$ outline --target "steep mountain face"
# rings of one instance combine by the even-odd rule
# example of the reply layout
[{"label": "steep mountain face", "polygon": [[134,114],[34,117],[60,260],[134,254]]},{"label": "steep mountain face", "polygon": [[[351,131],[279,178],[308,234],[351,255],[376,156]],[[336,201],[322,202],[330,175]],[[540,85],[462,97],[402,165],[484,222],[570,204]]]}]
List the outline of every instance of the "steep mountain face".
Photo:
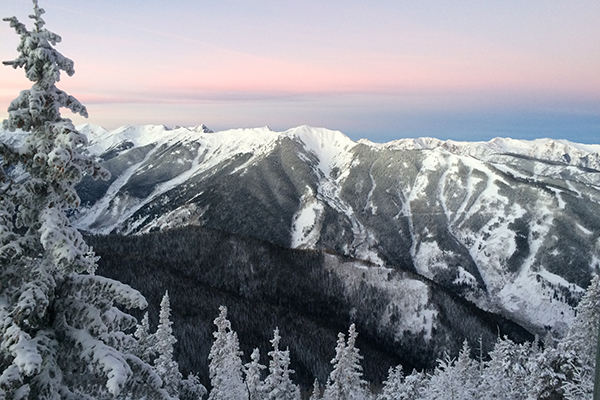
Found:
[{"label": "steep mountain face", "polygon": [[211,133],[205,127],[172,129],[159,126],[125,127],[111,132],[89,125],[80,127],[90,137],[90,152],[98,155],[113,175],[110,182],[83,181],[78,190],[85,208],[75,217],[76,226],[93,233],[118,233],[127,235],[157,231],[188,225],[198,225],[261,239],[286,247],[324,250],[361,259],[380,266],[417,273],[458,294],[484,310],[501,314],[540,334],[546,329],[561,337],[573,316],[573,307],[600,263],[600,147],[546,139],[529,142],[498,138],[486,143],[463,143],[430,139],[405,139],[380,145],[363,140],[356,143],[339,132],[302,126],[282,133],[265,128],[235,130]]}]

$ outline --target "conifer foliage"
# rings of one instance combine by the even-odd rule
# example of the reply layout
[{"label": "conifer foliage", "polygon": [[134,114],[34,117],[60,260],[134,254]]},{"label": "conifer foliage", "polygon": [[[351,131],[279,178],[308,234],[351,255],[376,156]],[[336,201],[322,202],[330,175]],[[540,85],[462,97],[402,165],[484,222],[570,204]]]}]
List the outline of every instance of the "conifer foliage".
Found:
[{"label": "conifer foliage", "polygon": [[245,365],[245,374],[246,378],[245,381],[247,388],[248,392],[249,400],[259,400],[263,399],[264,395],[264,384],[261,379],[261,373],[267,366],[260,364],[260,353],[258,348],[255,348],[251,355],[251,362]]},{"label": "conifer foliage", "polygon": [[231,324],[227,317],[227,307],[221,306],[219,315],[214,321],[218,331],[213,333],[215,340],[211,348],[209,355],[209,374],[211,381],[212,389],[209,396],[209,400],[248,400],[248,391],[242,377],[243,368],[241,357],[242,353],[239,349],[239,342],[236,332],[231,329]]},{"label": "conifer foliage", "polygon": [[389,369],[387,379],[383,384],[382,392],[377,396],[377,400],[401,400],[416,399],[424,383],[424,374],[416,371],[414,371],[411,375],[404,377],[402,365],[398,365]]},{"label": "conifer foliage", "polygon": [[162,299],[160,306],[159,323],[155,336],[155,352],[159,355],[154,361],[155,370],[161,378],[163,382],[163,386],[171,396],[177,396],[179,391],[179,386],[182,376],[179,370],[179,366],[173,357],[173,346],[177,341],[173,335],[170,318],[171,308],[168,293],[167,291]]},{"label": "conifer foliage", "polygon": [[600,278],[595,276],[578,305],[576,309],[577,314],[567,336],[558,346],[558,352],[561,360],[560,365],[565,376],[571,378],[565,381],[562,388],[565,393],[565,398],[570,400],[589,399],[593,396],[595,360],[598,332],[598,322],[600,318]]},{"label": "conifer foliage", "polygon": [[309,400],[317,400],[321,399],[321,388],[318,379],[315,379],[313,383],[313,387],[311,397],[310,396]]},{"label": "conifer foliage", "polygon": [[456,400],[474,400],[476,397],[478,381],[478,372],[475,367],[475,363],[470,357],[470,350],[467,342],[464,342],[463,347],[459,355],[458,359],[452,359],[446,354],[443,359],[438,360],[438,364],[433,373],[429,377],[428,388],[423,397],[426,399],[439,399],[444,398]]},{"label": "conifer foliage", "polygon": [[325,389],[323,396],[323,400],[364,400],[370,398],[370,394],[367,388],[367,382],[362,379],[362,368],[360,364],[362,357],[359,353],[359,349],[355,346],[358,334],[353,323],[349,329],[347,343],[343,333],[338,333],[338,341],[336,349],[336,356],[331,362],[334,366]]},{"label": "conifer foliage", "polygon": [[87,116],[86,108],[74,98],[56,87],[62,70],[70,76],[74,73],[73,62],[54,49],[62,38],[44,28],[43,9],[33,0],[34,10],[31,17],[35,25],[31,31],[15,17],[5,19],[20,37],[17,59],[3,64],[22,69],[33,85],[12,101],[8,109],[9,117],[2,123],[5,129],[22,132],[22,142],[14,144],[0,143],[0,348],[0,398],[30,399],[143,397],[152,398],[169,398],[168,394],[161,388],[161,380],[152,368],[129,350],[135,347],[135,338],[127,332],[136,325],[136,319],[115,306],[143,308],[148,304],[140,293],[119,282],[94,275],[97,259],[78,231],[70,226],[67,214],[81,202],[73,186],[85,175],[106,179],[110,174],[82,151],[87,140],[68,119],[60,117],[60,108],[65,107],[82,116]]},{"label": "conifer foliage", "polygon": [[146,312],[143,317],[141,323],[137,325],[134,335],[136,337],[137,341],[133,350],[144,362],[150,363],[153,357],[156,345],[156,335],[150,333],[150,325],[148,312]]},{"label": "conifer foliage", "polygon": [[290,374],[295,372],[289,368],[290,360],[289,350],[282,351],[279,347],[281,338],[278,327],[274,332],[274,338],[270,341],[274,349],[268,353],[271,358],[269,365],[269,374],[265,380],[264,387],[265,399],[272,400],[300,400],[300,389],[291,381]]}]

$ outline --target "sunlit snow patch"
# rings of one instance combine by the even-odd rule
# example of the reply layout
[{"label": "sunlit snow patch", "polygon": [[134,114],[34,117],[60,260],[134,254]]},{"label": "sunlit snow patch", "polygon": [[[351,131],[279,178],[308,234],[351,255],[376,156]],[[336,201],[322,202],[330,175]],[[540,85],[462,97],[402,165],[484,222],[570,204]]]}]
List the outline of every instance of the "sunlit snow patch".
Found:
[{"label": "sunlit snow patch", "polygon": [[291,243],[292,248],[307,248],[314,247],[319,238],[321,227],[324,209],[323,205],[317,200],[311,188],[307,186],[307,190],[300,200],[300,206],[293,218],[292,228]]},{"label": "sunlit snow patch", "polygon": [[341,263],[336,257],[326,254],[325,267],[339,276],[344,285],[348,295],[355,293],[371,286],[382,292],[381,301],[388,302],[377,311],[373,310],[379,325],[395,332],[395,340],[401,340],[408,333],[415,335],[423,335],[424,340],[428,341],[432,339],[433,332],[437,325],[438,312],[430,301],[430,289],[424,282],[395,273],[392,269],[381,267],[370,267],[358,262]]}]

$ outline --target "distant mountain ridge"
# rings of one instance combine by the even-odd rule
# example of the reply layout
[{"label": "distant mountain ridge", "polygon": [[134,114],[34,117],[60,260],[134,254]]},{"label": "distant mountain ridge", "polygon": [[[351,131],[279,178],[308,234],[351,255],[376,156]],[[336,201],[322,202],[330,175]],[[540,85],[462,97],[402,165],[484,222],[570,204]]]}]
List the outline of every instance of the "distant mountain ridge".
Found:
[{"label": "distant mountain ridge", "polygon": [[73,221],[79,228],[94,233],[138,234],[190,225],[200,225],[289,247],[326,250],[394,269],[414,272],[434,281],[484,310],[500,314],[539,334],[550,329],[556,337],[563,335],[573,316],[573,307],[600,263],[600,145],[586,145],[547,139],[528,141],[498,138],[487,142],[454,142],[428,138],[406,139],[380,144],[363,140],[354,142],[340,132],[303,126],[280,132],[262,128],[210,132],[205,126],[169,129],[163,126],[122,127],[111,132],[90,124],[78,127],[90,138],[89,152],[98,155],[113,175],[110,182],[83,181],[78,188],[84,206]]}]

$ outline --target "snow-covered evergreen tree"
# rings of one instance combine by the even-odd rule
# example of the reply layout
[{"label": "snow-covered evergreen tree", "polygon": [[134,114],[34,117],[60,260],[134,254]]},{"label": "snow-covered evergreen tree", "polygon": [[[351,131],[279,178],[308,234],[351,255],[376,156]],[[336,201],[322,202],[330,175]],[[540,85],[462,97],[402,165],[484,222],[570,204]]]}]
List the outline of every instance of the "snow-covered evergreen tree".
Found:
[{"label": "snow-covered evergreen tree", "polygon": [[384,381],[382,390],[377,397],[377,400],[415,400],[421,398],[420,393],[424,391],[423,389],[427,384],[427,380],[425,374],[415,370],[409,375],[404,377],[402,365],[389,368],[387,380]]},{"label": "snow-covered evergreen tree", "polygon": [[422,398],[427,400],[446,399],[454,400],[458,399],[459,393],[461,388],[459,380],[454,367],[454,360],[449,357],[446,353],[444,357],[445,358],[437,360],[437,365],[433,373],[429,377],[427,388],[424,392]]},{"label": "snow-covered evergreen tree", "polygon": [[3,127],[11,131],[22,130],[24,141],[16,145],[0,143],[0,369],[0,398],[58,399],[63,398],[168,397],[152,367],[130,352],[136,339],[126,332],[136,326],[136,319],[115,307],[144,308],[148,304],[140,293],[119,282],[94,275],[97,259],[78,231],[70,225],[67,214],[81,203],[73,186],[85,175],[106,179],[110,175],[95,160],[85,155],[86,137],[75,128],[70,120],[61,117],[60,108],[64,107],[83,116],[87,116],[86,108],[74,98],[56,87],[62,70],[70,76],[74,73],[73,62],[54,49],[61,37],[44,28],[43,9],[33,0],[34,12],[30,17],[35,25],[31,31],[15,17],[5,19],[20,37],[17,59],[3,64],[22,69],[33,85],[11,102]]},{"label": "snow-covered evergreen tree", "polygon": [[465,341],[457,359],[452,359],[446,354],[444,358],[438,361],[438,364],[429,378],[426,388],[423,392],[423,399],[441,399],[464,400],[472,400],[476,398],[477,388],[479,381],[477,368],[474,361],[470,358],[470,349],[467,342]]},{"label": "snow-covered evergreen tree", "polygon": [[462,386],[461,394],[457,399],[475,399],[477,397],[477,390],[481,383],[479,363],[471,358],[471,349],[466,339],[464,340],[463,345],[454,366],[456,374]]},{"label": "snow-covered evergreen tree", "polygon": [[320,400],[321,398],[321,387],[317,378],[316,380],[316,377],[313,383],[313,387],[311,395],[309,399],[310,400]]},{"label": "snow-covered evergreen tree", "polygon": [[177,397],[182,376],[179,370],[179,365],[173,358],[173,346],[177,341],[172,332],[170,317],[171,310],[168,292],[165,292],[160,305],[159,324],[155,336],[155,345],[154,352],[159,355],[154,361],[155,370],[161,378],[163,382],[163,386],[171,396]]},{"label": "snow-covered evergreen tree", "polygon": [[246,378],[245,381],[247,388],[249,396],[249,400],[260,400],[264,398],[264,386],[263,382],[261,378],[261,373],[267,366],[260,364],[260,353],[258,348],[255,348],[251,355],[251,362],[245,365],[245,369],[244,369]]},{"label": "snow-covered evergreen tree", "polygon": [[551,344],[547,342],[543,350],[533,354],[530,363],[530,393],[532,397],[542,399],[551,398],[555,393],[562,392],[561,386],[565,380],[565,375],[561,372],[562,358],[557,349]]},{"label": "snow-covered evergreen tree", "polygon": [[533,381],[530,371],[531,366],[530,361],[532,349],[532,343],[517,344],[505,337],[503,338],[499,337],[493,349],[489,354],[490,360],[486,362],[486,367],[483,372],[482,383],[481,388],[484,393],[489,393],[489,398],[496,399],[516,400],[529,398]]},{"label": "snow-covered evergreen tree", "polygon": [[528,375],[527,382],[527,390],[529,394],[529,398],[536,399],[542,399],[553,398],[558,392],[564,380],[564,376],[560,371],[560,357],[554,345],[554,341],[550,335],[545,338],[543,346],[541,344],[538,337],[529,347],[526,345],[520,345],[523,349],[522,356],[525,360],[525,367]]},{"label": "snow-covered evergreen tree", "polygon": [[414,369],[411,374],[405,377],[404,382],[402,396],[399,398],[402,399],[410,400],[419,398],[419,393],[421,393],[422,389],[426,384],[427,379],[425,374]]},{"label": "snow-covered evergreen tree", "polygon": [[399,365],[395,367],[390,367],[386,381],[383,382],[383,388],[381,392],[377,397],[377,400],[395,400],[406,399],[403,397],[404,387],[404,378],[403,369],[402,365]]},{"label": "snow-covered evergreen tree", "polygon": [[211,348],[209,355],[209,376],[211,381],[212,389],[209,396],[209,400],[248,400],[248,391],[244,383],[242,374],[243,368],[237,335],[231,328],[231,324],[227,317],[227,307],[221,306],[219,315],[214,321],[218,331],[213,333],[215,340]]},{"label": "snow-covered evergreen tree", "polygon": [[194,374],[190,373],[187,378],[182,380],[179,389],[179,400],[200,400],[206,395],[207,391],[205,387],[201,383],[198,377]]},{"label": "snow-covered evergreen tree", "polygon": [[593,393],[595,361],[598,333],[598,326],[600,318],[600,277],[596,276],[592,280],[584,295],[576,308],[576,317],[567,336],[558,346],[558,353],[562,356],[561,364],[565,379],[563,386],[565,398],[570,400],[591,398]]},{"label": "snow-covered evergreen tree", "polygon": [[135,330],[134,335],[137,340],[135,350],[134,348],[134,353],[144,361],[144,362],[151,363],[154,358],[154,352],[156,348],[156,336],[150,333],[150,328],[149,317],[148,312],[145,312],[141,322],[137,325]]},{"label": "snow-covered evergreen tree", "polygon": [[367,387],[367,382],[362,379],[362,368],[359,361],[363,359],[355,345],[358,334],[353,323],[349,329],[347,344],[343,333],[338,333],[338,340],[336,348],[336,356],[331,362],[334,366],[327,383],[323,396],[323,400],[363,400],[371,398],[370,392]]},{"label": "snow-covered evergreen tree", "polygon": [[279,349],[279,345],[281,338],[277,327],[274,331],[274,338],[270,341],[274,349],[268,353],[271,359],[269,365],[269,375],[265,378],[264,387],[265,399],[272,400],[300,400],[300,392],[298,387],[291,381],[290,374],[295,372],[289,368],[290,361],[289,350],[283,351]]}]

